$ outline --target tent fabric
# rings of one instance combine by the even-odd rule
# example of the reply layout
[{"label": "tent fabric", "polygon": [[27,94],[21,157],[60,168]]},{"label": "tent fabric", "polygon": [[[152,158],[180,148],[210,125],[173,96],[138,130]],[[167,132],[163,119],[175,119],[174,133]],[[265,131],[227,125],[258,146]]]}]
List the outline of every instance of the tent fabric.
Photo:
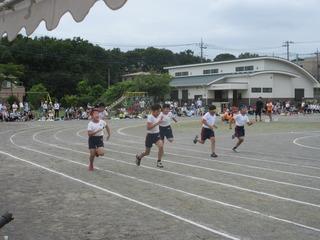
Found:
[{"label": "tent fabric", "polygon": [[[98,0],[21,0],[7,0],[3,1],[0,1],[0,36],[2,36],[6,33],[8,38],[10,41],[15,38],[22,28],[25,28],[27,35],[32,34],[39,25],[41,21],[45,21],[46,27],[49,31],[55,29],[58,25],[61,18],[65,13],[69,12],[77,23],[78,22],[82,21],[86,16],[91,8]],[[103,0],[110,9],[115,10],[119,9],[125,4],[127,0]]]}]

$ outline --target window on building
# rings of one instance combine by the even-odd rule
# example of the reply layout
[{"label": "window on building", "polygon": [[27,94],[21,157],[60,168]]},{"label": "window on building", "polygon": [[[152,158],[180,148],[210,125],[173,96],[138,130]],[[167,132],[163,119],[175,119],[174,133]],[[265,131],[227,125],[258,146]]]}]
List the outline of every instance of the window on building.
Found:
[{"label": "window on building", "polygon": [[261,93],[261,88],[251,88],[251,92],[254,93]]},{"label": "window on building", "polygon": [[215,74],[219,73],[219,69],[205,69],[204,71],[203,69],[203,74],[206,75]]},{"label": "window on building", "polygon": [[236,72],[244,71],[244,67],[237,67],[235,68]]},{"label": "window on building", "polygon": [[272,93],[272,88],[263,88],[263,93]]},{"label": "window on building", "polygon": [[186,71],[184,72],[176,72],[175,75],[177,77],[188,76],[189,74],[190,73]]},{"label": "window on building", "polygon": [[248,66],[244,66],[236,67],[235,70],[236,72],[249,71],[253,71],[254,70],[254,66],[252,65]]},{"label": "window on building", "polygon": [[245,71],[253,71],[254,70],[254,66],[245,66]]}]

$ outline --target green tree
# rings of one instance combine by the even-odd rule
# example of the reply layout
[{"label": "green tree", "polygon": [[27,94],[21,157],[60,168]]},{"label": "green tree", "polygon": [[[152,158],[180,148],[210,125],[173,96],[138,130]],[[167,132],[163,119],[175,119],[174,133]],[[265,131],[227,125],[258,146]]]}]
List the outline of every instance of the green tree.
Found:
[{"label": "green tree", "polygon": [[241,53],[238,57],[239,59],[254,58],[259,57],[259,55],[254,53],[244,52],[246,53]]},{"label": "green tree", "polygon": [[30,104],[33,109],[36,109],[40,107],[40,103],[45,100],[48,94],[46,87],[42,84],[40,83],[33,86],[32,87],[27,93],[27,100]]},{"label": "green tree", "polygon": [[163,100],[166,95],[170,93],[170,85],[169,85],[171,78],[168,74],[153,74],[147,75],[139,76],[132,80],[127,81],[118,83],[110,87],[102,96],[102,97],[99,99],[107,104],[110,104],[122,96],[126,92],[146,92],[150,97],[154,97],[155,101]]},{"label": "green tree", "polygon": [[237,58],[233,55],[228,53],[223,53],[218,55],[214,58],[215,63],[216,62],[223,61],[233,60]]}]

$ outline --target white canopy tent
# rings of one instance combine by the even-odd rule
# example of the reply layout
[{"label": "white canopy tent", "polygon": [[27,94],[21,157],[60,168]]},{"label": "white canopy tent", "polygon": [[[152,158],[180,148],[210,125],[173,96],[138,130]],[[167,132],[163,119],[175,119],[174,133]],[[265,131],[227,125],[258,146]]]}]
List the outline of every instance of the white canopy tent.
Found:
[{"label": "white canopy tent", "polygon": [[[39,25],[41,21],[45,21],[46,27],[49,31],[55,29],[58,25],[61,18],[65,13],[69,12],[73,17],[76,22],[82,21],[86,16],[91,8],[98,0],[0,0],[0,37],[6,33],[10,41],[15,38],[22,28],[25,28],[27,36],[28,35],[32,34]],[[103,0],[110,9],[115,10],[119,9],[125,4],[127,0]]]}]

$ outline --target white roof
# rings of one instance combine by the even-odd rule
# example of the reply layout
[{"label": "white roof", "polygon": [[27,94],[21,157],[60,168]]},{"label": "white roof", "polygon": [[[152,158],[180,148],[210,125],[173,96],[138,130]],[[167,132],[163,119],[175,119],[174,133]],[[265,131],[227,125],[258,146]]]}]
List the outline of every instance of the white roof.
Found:
[{"label": "white roof", "polygon": [[[49,31],[55,29],[58,25],[61,18],[65,13],[69,12],[73,17],[75,21],[79,22],[83,20],[91,8],[98,0],[0,0],[0,37],[7,33],[8,39],[13,40],[23,27],[26,29],[27,36],[33,33],[42,20],[46,22],[46,27]],[[109,8],[115,10],[120,8],[125,4],[127,0],[103,0]]]}]

